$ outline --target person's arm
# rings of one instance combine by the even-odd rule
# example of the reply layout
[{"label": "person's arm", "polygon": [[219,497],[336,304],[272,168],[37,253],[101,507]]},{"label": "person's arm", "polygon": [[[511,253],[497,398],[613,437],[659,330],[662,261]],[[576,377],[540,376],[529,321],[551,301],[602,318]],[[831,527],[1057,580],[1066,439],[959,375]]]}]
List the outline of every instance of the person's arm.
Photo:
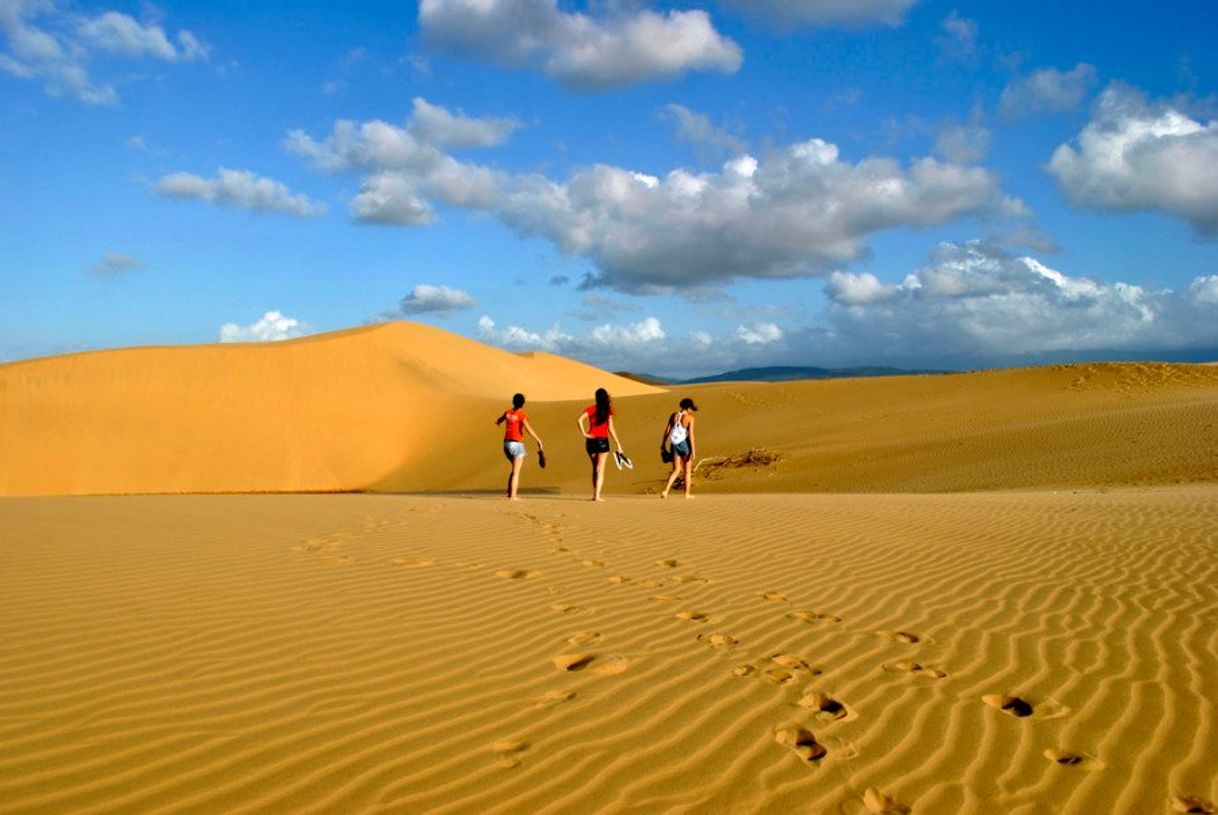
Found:
[{"label": "person's arm", "polygon": [[687,426],[689,446],[690,448],[690,461],[694,460],[696,457],[696,452],[695,429],[694,430],[695,421],[694,416],[689,416],[689,423]]},{"label": "person's arm", "polygon": [[617,436],[612,414],[608,417],[608,432],[617,446],[618,452],[624,452],[620,441]]},{"label": "person's arm", "polygon": [[668,441],[671,435],[671,432],[674,426],[674,420],[676,415],[675,413],[670,415],[662,435],[661,444],[660,446],[661,450],[665,450]]},{"label": "person's arm", "polygon": [[527,419],[522,420],[522,427],[536,440],[539,450],[544,449],[544,445],[529,423]]},{"label": "person's arm", "polygon": [[582,435],[586,438],[590,438],[585,422],[588,420],[588,414],[585,412],[581,412],[577,420],[577,423],[580,429]]},{"label": "person's arm", "polygon": [[506,413],[500,415],[500,417],[496,420],[495,424],[498,425],[503,423],[506,419]]}]

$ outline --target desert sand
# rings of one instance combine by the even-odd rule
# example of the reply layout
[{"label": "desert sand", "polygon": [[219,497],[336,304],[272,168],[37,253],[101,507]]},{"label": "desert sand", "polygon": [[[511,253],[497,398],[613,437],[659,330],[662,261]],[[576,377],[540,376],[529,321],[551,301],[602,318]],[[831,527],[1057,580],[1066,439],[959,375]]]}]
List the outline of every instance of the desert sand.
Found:
[{"label": "desert sand", "polygon": [[[514,356],[422,326],[394,324],[272,345],[112,350],[0,366],[0,810],[16,812],[1113,812],[1213,812],[1218,784],[1218,368],[1192,365],[1100,364],[874,380],[706,385],[666,392],[549,355]],[[576,416],[601,384],[615,393],[619,432],[636,468],[608,473],[605,504],[591,504]],[[666,472],[656,452],[664,417],[686,393],[700,403],[697,501],[654,496]],[[494,422],[514,390],[524,391],[551,465],[539,471],[531,445],[519,503],[501,499],[505,467]]]}]

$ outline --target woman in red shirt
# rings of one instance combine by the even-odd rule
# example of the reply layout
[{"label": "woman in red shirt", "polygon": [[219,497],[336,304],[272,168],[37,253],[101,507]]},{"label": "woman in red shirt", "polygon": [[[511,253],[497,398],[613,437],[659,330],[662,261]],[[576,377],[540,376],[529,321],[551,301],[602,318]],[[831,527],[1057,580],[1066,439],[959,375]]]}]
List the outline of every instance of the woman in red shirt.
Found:
[{"label": "woman in red shirt", "polygon": [[595,392],[595,403],[580,413],[577,423],[585,440],[585,447],[592,465],[593,501],[604,501],[601,495],[606,463],[610,450],[609,437],[616,444],[619,454],[625,455],[613,424],[613,412],[610,397],[605,389],[601,388]]},{"label": "woman in red shirt", "polygon": [[507,482],[506,497],[511,500],[517,500],[519,478],[524,458],[526,454],[522,431],[527,432],[537,441],[539,458],[544,467],[544,445],[529,423],[524,409],[525,399],[524,394],[516,393],[512,400],[513,408],[504,412],[497,420],[496,425],[505,423],[505,431],[503,449],[505,455],[511,464],[511,470]]}]

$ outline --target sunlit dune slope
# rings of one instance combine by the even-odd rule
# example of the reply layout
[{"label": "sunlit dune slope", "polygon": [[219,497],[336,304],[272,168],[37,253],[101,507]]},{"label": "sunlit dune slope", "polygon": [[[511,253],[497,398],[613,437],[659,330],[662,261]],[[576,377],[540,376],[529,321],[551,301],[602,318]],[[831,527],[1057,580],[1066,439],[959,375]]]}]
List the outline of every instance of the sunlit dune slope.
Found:
[{"label": "sunlit dune slope", "polygon": [[[850,492],[854,491],[929,492],[1218,482],[1218,370],[1211,366],[1144,363],[1111,363],[1044,367],[960,374],[777,383],[729,383],[674,387],[671,392],[615,399],[619,435],[636,464],[634,471],[609,470],[609,492],[657,492],[667,471],[658,454],[664,422],[682,395],[698,401],[698,489],[707,492]],[[493,429],[481,414],[468,428],[476,434],[455,456],[440,447],[379,483],[378,489],[445,490],[497,489],[505,471]],[[539,472],[531,459],[523,481],[526,487],[577,492],[588,490],[589,468],[574,419],[591,397],[575,401],[532,406],[533,423],[546,442],[550,468]]]},{"label": "sunlit dune slope", "polygon": [[470,434],[468,402],[503,404],[515,390],[524,390],[534,399],[570,399],[603,385],[620,393],[645,394],[658,390],[576,362],[545,355],[524,358],[421,324],[389,323],[278,343],[136,348],[86,353],[0,365],[0,495],[160,492],[293,491],[354,490],[405,468],[426,448]]}]

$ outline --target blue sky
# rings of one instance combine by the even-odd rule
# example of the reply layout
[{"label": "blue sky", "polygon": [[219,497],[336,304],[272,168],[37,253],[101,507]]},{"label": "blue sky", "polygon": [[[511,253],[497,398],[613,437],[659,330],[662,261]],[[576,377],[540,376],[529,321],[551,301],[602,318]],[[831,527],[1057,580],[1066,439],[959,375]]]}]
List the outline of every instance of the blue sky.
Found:
[{"label": "blue sky", "polygon": [[611,368],[683,376],[767,364],[977,367],[1102,358],[1218,359],[1218,58],[1212,45],[1218,12],[1210,1],[1130,2],[1104,14],[1083,1],[950,3],[933,0],[714,0],[681,3],[431,0],[416,3],[72,3],[65,0],[0,0],[0,276],[0,361],[121,345],[271,340],[390,319],[421,320],[510,350],[549,350]]}]

